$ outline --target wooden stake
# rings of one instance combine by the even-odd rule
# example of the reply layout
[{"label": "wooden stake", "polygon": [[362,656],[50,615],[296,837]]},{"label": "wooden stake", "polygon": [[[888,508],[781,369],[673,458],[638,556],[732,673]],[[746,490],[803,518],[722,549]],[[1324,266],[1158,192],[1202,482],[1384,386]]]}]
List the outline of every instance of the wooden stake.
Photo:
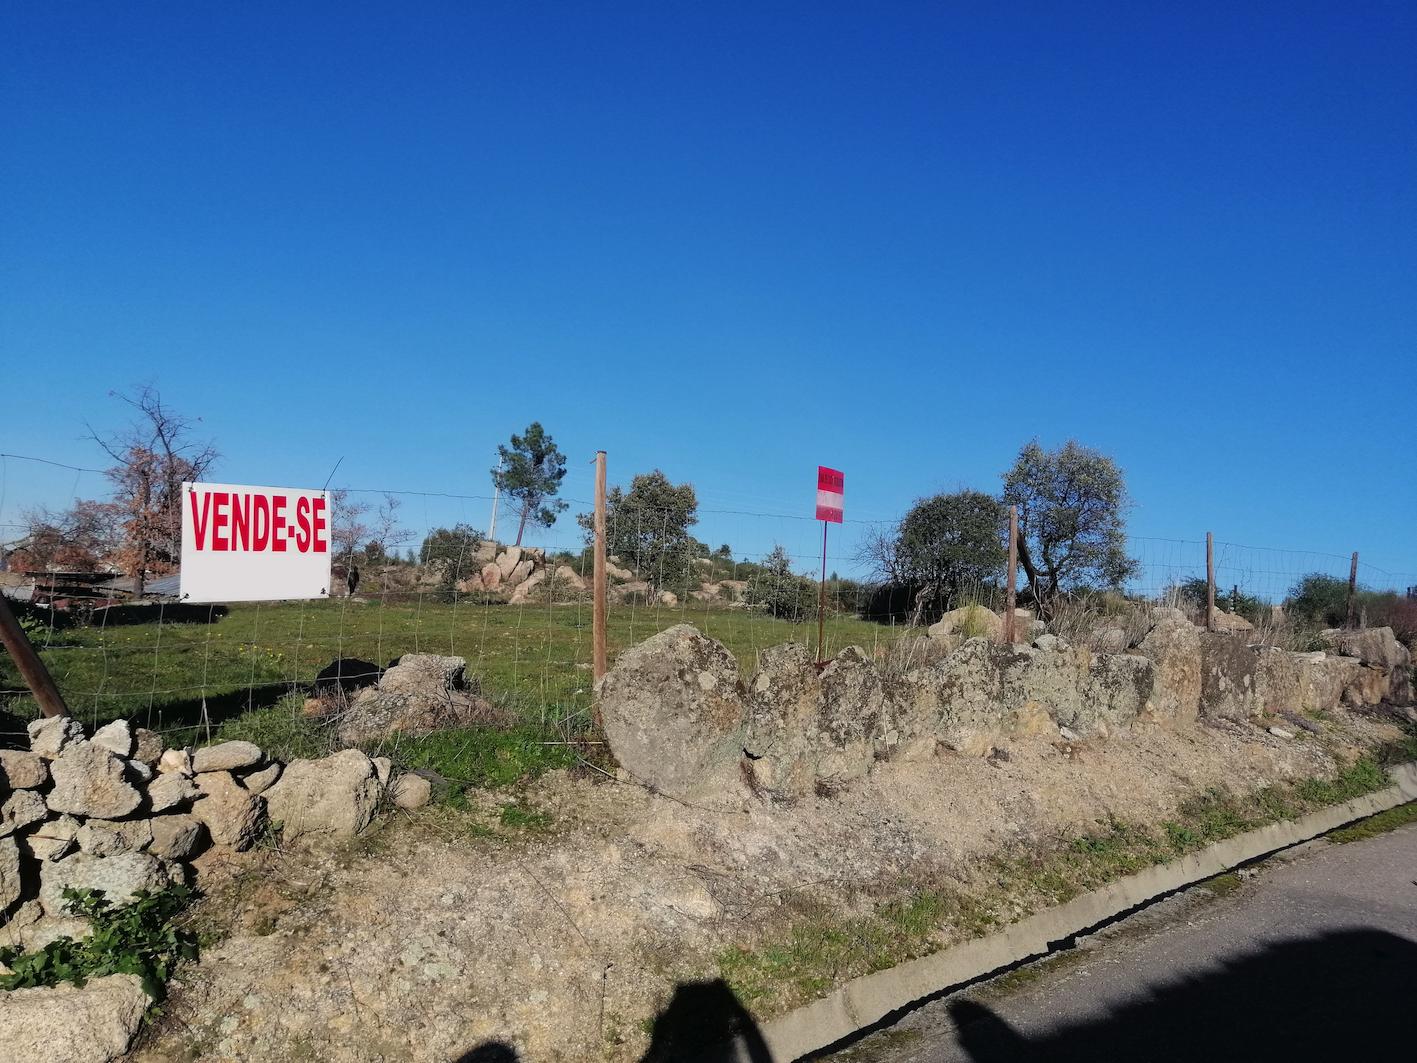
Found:
[{"label": "wooden stake", "polygon": [[[607,669],[606,636],[607,608],[606,489],[606,451],[597,451],[596,462],[594,505],[593,617],[593,679],[597,681],[604,675]],[[595,712],[597,726],[599,726],[599,708]]]},{"label": "wooden stake", "polygon": [[1213,543],[1213,533],[1207,531],[1206,537],[1207,599],[1205,625],[1207,631],[1214,630],[1215,596],[1215,581]]},{"label": "wooden stake", "polygon": [[1357,627],[1357,605],[1356,596],[1359,553],[1355,550],[1352,554],[1348,591],[1346,627],[1351,628]]},{"label": "wooden stake", "polygon": [[1016,641],[1017,627],[1015,610],[1016,604],[1018,549],[1018,511],[1016,505],[1010,505],[1009,510],[1009,539],[1004,631],[1006,644],[1012,645]]},{"label": "wooden stake", "polygon": [[15,663],[45,717],[70,716],[69,711],[50,674],[14,615],[4,596],[0,594],[0,640]]},{"label": "wooden stake", "polygon": [[821,579],[819,587],[819,631],[817,660],[819,664],[825,663],[824,650],[824,627],[826,600],[825,582],[826,578],[827,554],[827,540],[828,522],[823,521],[823,538]]}]

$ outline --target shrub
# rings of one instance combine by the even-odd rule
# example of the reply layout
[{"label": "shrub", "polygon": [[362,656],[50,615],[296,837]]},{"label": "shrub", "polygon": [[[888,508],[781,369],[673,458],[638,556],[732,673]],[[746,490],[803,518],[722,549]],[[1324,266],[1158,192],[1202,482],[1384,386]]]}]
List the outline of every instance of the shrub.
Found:
[{"label": "shrub", "polygon": [[810,580],[791,571],[791,558],[779,544],[764,560],[761,570],[751,579],[744,595],[745,602],[751,607],[762,610],[777,618],[798,621],[816,614],[818,587]]},{"label": "shrub", "polygon": [[1341,625],[1346,620],[1347,612],[1348,584],[1346,580],[1320,573],[1311,573],[1302,577],[1290,591],[1285,604],[1286,612],[1291,616],[1309,620],[1331,627]]},{"label": "shrub", "polygon": [[0,948],[0,961],[12,970],[0,978],[0,990],[55,985],[66,981],[82,987],[88,979],[114,974],[132,974],[140,977],[144,991],[156,1002],[163,998],[167,982],[179,960],[197,958],[197,937],[173,922],[192,897],[191,890],[179,883],[155,893],[139,891],[130,903],[116,907],[98,890],[66,888],[63,893],[68,911],[91,920],[92,933],[79,941],[64,935],[35,952],[23,953],[17,948]]}]

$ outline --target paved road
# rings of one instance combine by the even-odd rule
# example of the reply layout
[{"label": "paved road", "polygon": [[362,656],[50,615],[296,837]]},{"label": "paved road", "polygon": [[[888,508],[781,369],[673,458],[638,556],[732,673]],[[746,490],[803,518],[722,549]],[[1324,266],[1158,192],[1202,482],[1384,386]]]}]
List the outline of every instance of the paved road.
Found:
[{"label": "paved road", "polygon": [[1015,1063],[1037,1061],[1306,1060],[1350,1061],[1376,1050],[1393,1059],[1417,1059],[1417,829],[1417,824],[1362,842],[1323,846],[1270,865],[1219,898],[1196,891],[1173,899],[1095,936],[1062,958],[933,1003],[832,1058],[833,1063]]}]

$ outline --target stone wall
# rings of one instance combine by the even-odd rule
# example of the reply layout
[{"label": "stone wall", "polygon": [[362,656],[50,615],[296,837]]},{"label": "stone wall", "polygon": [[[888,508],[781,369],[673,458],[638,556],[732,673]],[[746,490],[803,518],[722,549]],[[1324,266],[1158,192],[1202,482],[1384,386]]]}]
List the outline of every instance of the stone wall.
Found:
[{"label": "stone wall", "polygon": [[1091,652],[1045,632],[1028,644],[1001,644],[995,635],[966,637],[949,622],[932,630],[932,640],[944,640],[929,663],[901,671],[853,646],[820,668],[803,647],[791,644],[765,650],[745,683],[728,649],[686,624],[667,629],[621,655],[598,689],[607,739],[623,770],[660,792],[680,798],[729,793],[741,779],[761,793],[788,800],[839,787],[867,773],[876,760],[930,756],[940,747],[965,755],[986,756],[1019,735],[1043,735],[1067,742],[1107,736],[1143,717],[1164,725],[1185,725],[1200,719],[1245,724],[1282,710],[1306,711],[1412,700],[1410,654],[1387,628],[1325,634],[1334,652],[1296,653],[1247,643],[1244,633],[1213,633],[1198,629],[1176,610],[1153,610],[1135,646],[1116,653]]},{"label": "stone wall", "polygon": [[0,943],[32,952],[60,935],[82,936],[88,925],[65,911],[62,893],[67,887],[101,889],[113,904],[126,903],[137,890],[154,890],[189,879],[189,862],[211,847],[248,848],[274,827],[285,841],[351,837],[370,823],[382,800],[412,808],[428,801],[430,782],[414,775],[391,777],[391,762],[349,748],[319,760],[274,761],[249,741],[230,741],[193,750],[164,748],[162,736],[119,720],[90,733],[77,721],[68,717],[45,719],[29,724],[30,750],[0,750]]}]

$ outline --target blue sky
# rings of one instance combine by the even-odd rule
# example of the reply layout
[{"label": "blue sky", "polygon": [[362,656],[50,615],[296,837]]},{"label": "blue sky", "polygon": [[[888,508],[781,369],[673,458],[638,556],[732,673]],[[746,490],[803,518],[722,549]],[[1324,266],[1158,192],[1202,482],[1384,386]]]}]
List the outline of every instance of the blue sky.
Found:
[{"label": "blue sky", "polygon": [[[1397,574],[1417,571],[1417,382],[1417,7],[1394,4],[422,4],[7,4],[0,25],[0,342],[7,387],[0,450],[96,466],[82,421],[111,426],[122,417],[107,391],[153,380],[172,404],[199,415],[224,454],[217,477],[235,482],[318,486],[343,455],[336,483],[484,496],[497,442],[540,418],[572,458],[567,494],[589,499],[592,452],[608,449],[612,482],[655,467],[698,486],[704,510],[810,514],[818,462],[845,469],[848,518],[892,518],[919,496],[964,485],[993,490],[1022,442],[1079,439],[1113,454],[1128,472],[1136,535],[1348,553]],[[705,513],[701,536],[755,554],[779,539],[809,556],[818,530],[808,521]],[[0,523],[35,501],[60,502],[74,491],[74,474],[9,460]],[[488,522],[483,501],[408,497],[409,523]],[[543,541],[574,539],[568,519]]]}]

